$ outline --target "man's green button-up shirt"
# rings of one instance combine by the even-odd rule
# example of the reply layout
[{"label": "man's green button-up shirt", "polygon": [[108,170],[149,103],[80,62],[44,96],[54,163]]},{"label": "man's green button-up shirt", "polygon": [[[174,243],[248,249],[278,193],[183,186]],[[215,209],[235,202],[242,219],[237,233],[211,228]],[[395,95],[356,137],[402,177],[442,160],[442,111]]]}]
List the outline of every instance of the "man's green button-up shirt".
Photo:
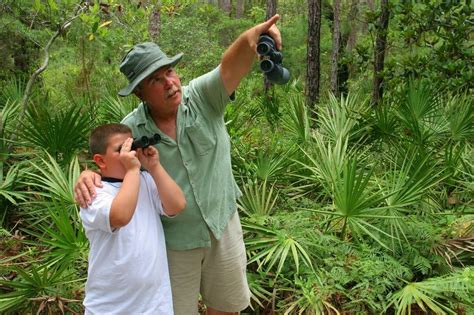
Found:
[{"label": "man's green button-up shirt", "polygon": [[133,137],[150,136],[158,132],[162,139],[157,145],[161,164],[182,189],[186,197],[187,206],[180,214],[172,218],[162,217],[167,247],[174,250],[183,250],[211,246],[209,230],[219,239],[236,209],[236,199],[242,195],[232,175],[230,151],[230,139],[226,130],[224,120],[225,105],[230,101],[223,84],[219,67],[212,71],[190,82],[188,86],[182,88],[182,101],[179,107],[177,117],[176,141],[164,134],[155,124],[149,113],[148,107],[142,103],[131,113],[124,118],[122,122],[132,128]]}]

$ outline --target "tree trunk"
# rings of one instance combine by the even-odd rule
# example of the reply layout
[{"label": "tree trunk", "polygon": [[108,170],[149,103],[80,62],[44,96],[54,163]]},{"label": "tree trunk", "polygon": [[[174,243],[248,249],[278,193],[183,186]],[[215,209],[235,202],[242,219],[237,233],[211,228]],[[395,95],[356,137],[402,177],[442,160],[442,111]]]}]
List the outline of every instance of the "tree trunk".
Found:
[{"label": "tree trunk", "polygon": [[149,23],[148,27],[149,35],[152,41],[157,42],[159,37],[161,22],[161,16],[160,12],[161,4],[159,0],[153,5],[149,18]]},{"label": "tree trunk", "polygon": [[245,4],[244,0],[237,0],[236,5],[236,18],[239,19],[243,17],[244,11],[244,4]]},{"label": "tree trunk", "polygon": [[307,55],[307,69],[306,86],[307,106],[313,107],[318,103],[319,99],[320,71],[320,38],[321,16],[321,0],[308,0],[308,32]]},{"label": "tree trunk", "polygon": [[219,8],[221,8],[229,17],[232,9],[231,0],[219,0]]},{"label": "tree trunk", "polygon": [[[266,20],[270,19],[272,17],[276,14],[277,6],[277,0],[267,0],[266,3]],[[272,87],[272,83],[270,83],[266,77],[265,75],[264,78],[264,92],[268,99],[269,96],[268,93],[271,87]]]},{"label": "tree trunk", "polygon": [[358,9],[359,0],[352,0],[351,7],[347,18],[350,31],[349,32],[347,43],[347,51],[350,52],[353,50],[357,41],[357,37],[359,26],[357,21]]},{"label": "tree trunk", "polygon": [[[49,50],[55,41],[59,36],[64,35],[67,30],[71,25],[80,15],[83,12],[87,9],[86,5],[80,4],[82,5],[78,5],[74,11],[73,17],[67,20],[61,25],[59,25],[57,30],[50,38],[46,44],[44,48],[44,55],[42,63],[40,67],[35,70],[29,79],[26,86],[19,106],[18,122],[21,124],[28,108],[28,104],[32,91],[33,86],[37,79],[40,74],[46,70],[49,64]],[[10,143],[7,148],[7,152],[12,152],[14,143],[16,142],[18,129],[12,132],[10,139]]]},{"label": "tree trunk", "polygon": [[372,103],[373,105],[377,105],[381,102],[383,95],[383,78],[384,60],[386,48],[387,33],[388,31],[389,15],[388,0],[381,0],[381,13],[378,24],[376,28],[376,39],[374,51],[374,78],[373,82]]},{"label": "tree trunk", "polygon": [[[366,0],[367,7],[368,7],[372,14],[375,10],[375,7],[374,0]],[[366,17],[362,25],[362,29],[361,30],[363,34],[367,33],[368,31],[368,21]]]},{"label": "tree trunk", "polygon": [[266,20],[267,20],[276,14],[277,8],[277,0],[267,0],[266,3]]},{"label": "tree trunk", "polygon": [[332,40],[331,66],[331,91],[335,96],[339,96],[338,79],[338,65],[340,45],[341,36],[340,31],[340,0],[333,0],[333,7]]}]

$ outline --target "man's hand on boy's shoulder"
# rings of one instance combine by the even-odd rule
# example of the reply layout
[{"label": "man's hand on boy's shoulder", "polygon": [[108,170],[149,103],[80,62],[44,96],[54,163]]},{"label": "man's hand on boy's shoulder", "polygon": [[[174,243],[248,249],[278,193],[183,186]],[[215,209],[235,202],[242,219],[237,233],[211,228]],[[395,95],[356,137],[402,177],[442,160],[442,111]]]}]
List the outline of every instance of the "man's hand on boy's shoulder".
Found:
[{"label": "man's hand on boy's shoulder", "polygon": [[92,199],[96,196],[96,187],[103,187],[100,174],[96,172],[89,170],[84,170],[79,176],[75,185],[74,190],[74,198],[77,203],[83,208],[85,208],[92,203]]}]

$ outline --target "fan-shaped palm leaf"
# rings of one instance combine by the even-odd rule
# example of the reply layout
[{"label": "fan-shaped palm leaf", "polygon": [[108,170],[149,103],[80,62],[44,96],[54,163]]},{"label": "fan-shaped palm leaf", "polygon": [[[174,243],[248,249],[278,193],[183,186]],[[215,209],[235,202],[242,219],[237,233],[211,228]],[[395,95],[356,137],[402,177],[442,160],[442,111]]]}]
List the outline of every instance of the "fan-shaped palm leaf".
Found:
[{"label": "fan-shaped palm leaf", "polygon": [[310,140],[311,123],[310,110],[308,107],[302,93],[298,94],[291,94],[287,106],[285,106],[287,112],[285,114],[282,118],[282,122],[284,127],[289,133],[296,140],[298,144],[304,144]]},{"label": "fan-shaped palm leaf", "polygon": [[[15,76],[9,79],[0,91],[0,107],[4,106],[8,102],[16,103],[20,103],[23,96],[26,84],[27,82]],[[33,90],[34,93],[37,90]]]},{"label": "fan-shaped palm leaf", "polygon": [[268,148],[264,149],[258,149],[257,154],[256,160],[249,165],[254,174],[260,179],[264,181],[271,180],[282,180],[288,177],[288,171],[289,167],[293,164],[291,157],[294,154],[295,150],[292,146],[286,150],[282,152],[275,149],[277,145],[271,142]]},{"label": "fan-shaped palm leaf", "polygon": [[284,315],[294,314],[303,315],[301,314],[310,315],[340,314],[338,310],[334,307],[330,301],[330,294],[321,280],[315,273],[305,280],[296,276],[295,283],[296,287],[291,290],[291,294],[284,303],[285,307],[284,311]]},{"label": "fan-shaped palm leaf", "polygon": [[120,98],[109,95],[105,97],[98,109],[99,113],[99,121],[103,123],[116,123],[121,121],[122,119],[136,108],[138,104],[135,98]]},{"label": "fan-shaped palm leaf", "polygon": [[318,112],[319,132],[335,143],[339,138],[348,139],[360,138],[367,130],[366,125],[360,123],[361,119],[370,109],[367,101],[359,101],[356,96],[349,95],[338,99],[332,94],[329,95],[329,102],[320,107],[320,111]]},{"label": "fan-shaped palm leaf", "polygon": [[458,302],[473,306],[472,297],[474,293],[474,269],[467,268],[459,272],[436,278],[432,278],[419,282],[408,283],[404,288],[397,292],[391,297],[389,306],[393,305],[397,309],[396,315],[407,314],[411,314],[412,305],[416,304],[419,308],[425,312],[432,311],[438,314],[458,314],[451,307],[449,302]]},{"label": "fan-shaped palm leaf", "polygon": [[90,124],[88,115],[82,113],[81,108],[71,107],[63,111],[60,111],[53,114],[48,111],[45,106],[40,106],[29,110],[27,114],[27,120],[23,125],[21,136],[29,146],[46,150],[52,156],[57,160],[67,164],[74,156],[79,151],[85,149],[87,142],[87,136],[90,131]]},{"label": "fan-shaped palm leaf", "polygon": [[78,219],[78,213],[69,209],[63,205],[58,203],[47,205],[46,214],[50,220],[44,221],[34,226],[35,230],[29,229],[23,229],[26,233],[35,237],[33,241],[24,241],[28,244],[34,245],[38,248],[45,248],[45,262],[49,267],[59,263],[68,266],[78,263],[83,263],[87,261],[88,242],[81,224]]},{"label": "fan-shaped palm leaf", "polygon": [[[268,291],[265,284],[269,281],[266,279],[267,275],[265,272],[259,272],[258,274],[254,273],[247,272],[247,279],[251,293],[251,300],[257,304],[264,309],[264,303],[269,302],[272,295],[272,293]],[[250,306],[253,310],[254,308],[251,302]]]},{"label": "fan-shaped palm leaf", "polygon": [[0,284],[8,288],[13,291],[6,293],[0,293],[0,311],[4,312],[21,309],[23,304],[25,311],[28,307],[29,299],[45,295],[52,296],[60,296],[60,292],[65,284],[78,281],[82,281],[85,279],[75,279],[71,280],[71,276],[65,272],[65,266],[48,268],[42,266],[38,267],[31,265],[28,270],[20,267],[11,267],[11,269],[19,275],[15,280],[10,281],[0,280]]},{"label": "fan-shaped palm leaf", "polygon": [[[17,190],[18,179],[21,177],[20,173],[21,167],[20,163],[10,167],[5,175],[3,177],[3,172],[1,172],[0,183],[0,197],[4,198],[13,204],[17,204],[17,200],[24,201],[25,199],[25,194],[22,192]],[[0,163],[0,168],[3,168],[3,163]]]},{"label": "fan-shaped palm leaf", "polygon": [[29,193],[33,194],[40,195],[60,203],[71,209],[76,209],[76,203],[74,198],[73,187],[80,173],[79,163],[77,157],[74,158],[69,165],[67,172],[66,173],[54,158],[47,154],[47,159],[33,160],[30,163],[32,170],[25,171],[26,177],[24,184],[25,184],[36,190]]},{"label": "fan-shaped palm leaf", "polygon": [[367,168],[368,166],[360,167],[358,160],[352,158],[346,161],[343,172],[334,179],[331,195],[333,199],[333,209],[326,210],[314,209],[305,209],[315,212],[328,215],[331,221],[335,223],[334,227],[340,227],[340,235],[343,240],[346,236],[349,229],[353,235],[358,236],[364,234],[368,236],[384,247],[388,248],[380,235],[395,239],[395,236],[385,232],[375,220],[384,219],[400,219],[400,217],[384,215],[381,211],[387,208],[383,203],[386,198],[375,185],[372,185],[370,180],[375,167]]},{"label": "fan-shaped palm leaf", "polygon": [[300,189],[314,189],[314,187],[321,186],[325,188],[326,193],[333,193],[333,186],[337,179],[343,171],[345,161],[350,153],[349,154],[347,149],[348,143],[347,138],[338,138],[335,142],[325,141],[324,137],[321,134],[317,133],[313,135],[314,142],[309,146],[308,150],[301,149],[305,155],[307,161],[294,161],[298,164],[301,165],[306,172],[300,175],[295,175],[302,180],[304,186],[297,187]]},{"label": "fan-shaped palm leaf", "polygon": [[449,97],[447,101],[446,112],[450,134],[450,139],[454,140],[454,141],[471,140],[474,138],[474,109],[473,100],[472,96],[464,95],[457,95]]},{"label": "fan-shaped palm leaf", "polygon": [[276,277],[280,274],[286,262],[288,264],[287,259],[289,255],[293,259],[297,273],[299,273],[300,261],[309,268],[313,268],[311,260],[307,250],[303,245],[288,232],[281,230],[274,230],[255,223],[252,223],[247,220],[242,220],[242,226],[246,231],[254,234],[254,237],[246,238],[245,242],[247,251],[250,255],[249,264],[256,262],[259,269],[263,268],[268,271],[277,263],[276,273]]},{"label": "fan-shaped palm leaf", "polygon": [[274,206],[278,198],[278,192],[274,193],[274,185],[267,189],[267,182],[265,179],[261,184],[257,183],[249,183],[243,186],[243,196],[239,199],[238,208],[242,211],[248,216],[252,216],[254,215],[261,216],[265,216],[269,215],[274,210]]},{"label": "fan-shaped palm leaf", "polygon": [[8,136],[12,131],[16,131],[18,128],[17,121],[17,117],[19,112],[20,104],[19,102],[10,101],[8,100],[4,106],[1,111],[1,121],[0,119],[1,125],[0,131],[1,143],[0,152],[6,152],[5,147],[6,149],[6,144]]},{"label": "fan-shaped palm leaf", "polygon": [[409,207],[417,203],[425,195],[427,191],[435,186],[444,179],[443,175],[444,169],[435,163],[432,163],[432,155],[421,156],[415,146],[399,152],[402,159],[401,165],[388,156],[388,160],[392,160],[392,166],[388,171],[384,172],[383,182],[380,186],[384,193],[388,196],[386,200],[388,205],[398,210],[407,212]]},{"label": "fan-shaped palm leaf", "polygon": [[398,110],[397,114],[403,127],[405,128],[404,133],[410,139],[419,145],[433,144],[440,140],[439,136],[448,131],[448,124],[442,112],[442,103],[440,97],[435,97],[429,89],[421,83],[412,81],[408,85],[405,92],[406,98],[402,101]]}]

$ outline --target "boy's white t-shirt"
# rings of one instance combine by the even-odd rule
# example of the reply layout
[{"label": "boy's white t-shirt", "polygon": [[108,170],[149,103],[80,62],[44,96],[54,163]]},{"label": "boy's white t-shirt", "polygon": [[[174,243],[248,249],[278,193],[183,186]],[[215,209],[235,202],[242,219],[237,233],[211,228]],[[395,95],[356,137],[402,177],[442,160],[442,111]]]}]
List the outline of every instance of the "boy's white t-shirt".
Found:
[{"label": "boy's white t-shirt", "polygon": [[130,222],[126,226],[113,230],[110,224],[109,215],[112,201],[118,192],[122,183],[103,182],[103,188],[96,188],[97,194],[89,208],[79,210],[87,238],[90,243],[88,278],[86,284],[84,305],[86,309],[86,314],[173,314],[172,298],[166,251],[163,228],[159,216],[164,214],[160,199],[153,178],[146,172],[141,172],[139,194],[136,210]]}]

